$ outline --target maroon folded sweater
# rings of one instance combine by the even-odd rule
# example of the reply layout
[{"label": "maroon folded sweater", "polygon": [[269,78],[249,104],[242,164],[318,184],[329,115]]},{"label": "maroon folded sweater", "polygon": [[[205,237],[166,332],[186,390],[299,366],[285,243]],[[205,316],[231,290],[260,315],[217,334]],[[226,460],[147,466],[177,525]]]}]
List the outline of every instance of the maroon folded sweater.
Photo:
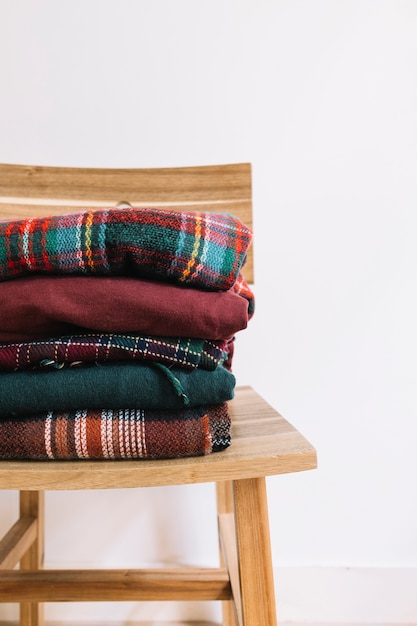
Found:
[{"label": "maroon folded sweater", "polygon": [[0,342],[23,341],[91,331],[108,332],[135,332],[163,336],[191,337],[221,340],[230,338],[238,331],[247,327],[249,316],[247,298],[239,294],[233,289],[223,292],[212,292],[196,289],[186,289],[180,286],[128,277],[105,277],[34,275],[0,283]]}]

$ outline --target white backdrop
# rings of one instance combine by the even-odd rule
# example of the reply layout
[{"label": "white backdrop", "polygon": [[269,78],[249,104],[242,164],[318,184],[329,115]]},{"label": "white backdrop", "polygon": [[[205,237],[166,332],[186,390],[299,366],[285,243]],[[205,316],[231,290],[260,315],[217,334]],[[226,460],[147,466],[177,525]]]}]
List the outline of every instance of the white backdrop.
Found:
[{"label": "white backdrop", "polygon": [[[417,1],[401,0],[0,0],[0,162],[72,166],[149,167],[252,161],[253,167],[257,312],[248,330],[238,336],[235,371],[240,384],[250,383],[312,441],[319,451],[318,471],[268,479],[274,563],[281,619],[310,621],[417,622],[417,502],[415,484],[417,473],[416,331],[417,123]],[[196,488],[84,494],[47,494],[48,565],[135,564],[148,560],[211,563],[216,552],[211,486]],[[124,620],[158,616],[206,618],[213,614],[211,608],[120,605],[48,606],[50,619]],[[13,521],[14,493],[0,493],[1,530]],[[203,533],[203,546],[193,541],[183,522]],[[0,621],[14,618],[14,607],[0,607]]]}]

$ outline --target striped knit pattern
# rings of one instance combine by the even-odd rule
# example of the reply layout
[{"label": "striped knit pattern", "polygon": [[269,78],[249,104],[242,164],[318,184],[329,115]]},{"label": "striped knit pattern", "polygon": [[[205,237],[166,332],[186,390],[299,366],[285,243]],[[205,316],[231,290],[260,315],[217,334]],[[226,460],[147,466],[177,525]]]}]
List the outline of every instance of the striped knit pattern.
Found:
[{"label": "striped knit pattern", "polygon": [[44,218],[31,218],[0,223],[0,281],[33,272],[94,275],[133,275],[211,290],[227,290],[233,286],[246,259],[247,250],[251,242],[251,232],[241,221],[231,215],[199,212],[177,212],[158,209],[126,208],[75,213]]},{"label": "striped knit pattern", "polygon": [[101,410],[78,410],[70,413],[60,412],[22,418],[0,419],[0,459],[33,460],[119,459],[158,459],[205,455],[227,448],[230,444],[230,418],[227,403],[182,411],[157,411],[117,409]]},{"label": "striped knit pattern", "polygon": [[60,367],[66,364],[72,365],[85,363],[130,360],[143,360],[156,361],[189,369],[200,368],[213,371],[226,358],[228,341],[214,341],[203,339],[142,336],[138,334],[105,334],[91,333],[24,342],[0,343],[0,371],[14,371],[36,367]]}]

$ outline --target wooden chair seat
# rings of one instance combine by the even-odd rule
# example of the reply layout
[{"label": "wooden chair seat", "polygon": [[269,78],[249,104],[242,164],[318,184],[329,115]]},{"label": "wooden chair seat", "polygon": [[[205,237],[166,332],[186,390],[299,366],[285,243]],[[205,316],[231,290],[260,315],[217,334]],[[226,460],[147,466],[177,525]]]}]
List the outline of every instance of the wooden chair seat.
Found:
[{"label": "wooden chair seat", "polygon": [[[19,602],[21,607],[20,626],[43,626],[43,602],[154,600],[223,600],[223,626],[277,626],[267,506],[265,477],[316,468],[316,453],[310,443],[250,387],[238,387],[230,404],[232,423],[232,445],[224,451],[201,457],[150,461],[0,461],[0,489],[20,490],[20,509],[17,521],[0,542],[0,602]],[[221,567],[130,570],[43,570],[44,522],[44,491],[125,488],[216,482]],[[64,168],[34,168],[18,166],[0,166],[0,218],[46,214],[53,204],[55,213],[128,200],[132,205],[155,204],[173,207],[224,211],[225,207],[251,226],[251,193],[250,166],[244,165],[180,168],[173,170],[80,170]],[[253,280],[251,256],[245,271],[248,280]]]},{"label": "wooden chair seat", "polygon": [[47,462],[19,461],[0,462],[0,489],[37,490],[70,490],[161,486],[256,478],[310,469],[315,462],[315,455],[312,446],[281,416],[250,387],[238,387],[235,391],[235,398],[230,403],[232,422],[232,445],[224,451],[205,456],[171,460],[71,461]]}]

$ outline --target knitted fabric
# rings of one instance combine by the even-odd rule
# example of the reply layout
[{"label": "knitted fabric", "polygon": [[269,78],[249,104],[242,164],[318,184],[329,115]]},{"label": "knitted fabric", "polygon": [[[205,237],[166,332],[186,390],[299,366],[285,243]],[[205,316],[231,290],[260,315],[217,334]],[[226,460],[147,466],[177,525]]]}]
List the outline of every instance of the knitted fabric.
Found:
[{"label": "knitted fabric", "polygon": [[232,290],[237,294],[248,300],[248,317],[249,319],[253,316],[255,308],[254,294],[245,280],[240,273],[237,277],[235,282],[232,287]]},{"label": "knitted fabric", "polygon": [[103,410],[79,410],[72,412],[49,412],[41,415],[0,420],[0,459],[28,460],[79,459],[157,459],[204,455],[225,449],[230,445],[230,419],[227,403],[215,406],[200,407],[181,411],[159,411],[115,409]]},{"label": "knitted fabric", "polygon": [[65,364],[75,364],[127,360],[143,360],[158,361],[170,365],[174,364],[189,369],[199,368],[213,370],[226,358],[227,341],[211,341],[202,339],[159,337],[125,334],[101,334],[93,333],[17,343],[0,343],[0,371],[15,371],[32,367],[59,367]]},{"label": "knitted fabric", "polygon": [[7,342],[28,340],[95,331],[109,333],[138,333],[155,336],[190,337],[218,340],[228,339],[248,325],[248,301],[232,289],[224,292],[210,292],[199,289],[186,289],[172,284],[127,277],[106,277],[41,275],[37,274],[0,283],[0,341]]},{"label": "knitted fabric", "polygon": [[0,373],[0,420],[6,416],[30,415],[51,411],[73,411],[79,408],[122,407],[128,409],[179,409],[223,403],[233,398],[236,377],[220,365],[213,372],[201,369],[187,370],[174,366],[169,368],[159,363],[129,362],[121,362],[45,371],[35,370]]},{"label": "knitted fabric", "polygon": [[150,208],[115,209],[84,212],[53,216],[46,218],[31,218],[0,223],[0,279],[12,278],[31,272],[98,275],[132,275],[172,282],[182,285],[212,290],[227,290],[233,286],[246,259],[247,250],[251,242],[251,232],[240,220],[230,215],[198,212],[180,212]]}]

